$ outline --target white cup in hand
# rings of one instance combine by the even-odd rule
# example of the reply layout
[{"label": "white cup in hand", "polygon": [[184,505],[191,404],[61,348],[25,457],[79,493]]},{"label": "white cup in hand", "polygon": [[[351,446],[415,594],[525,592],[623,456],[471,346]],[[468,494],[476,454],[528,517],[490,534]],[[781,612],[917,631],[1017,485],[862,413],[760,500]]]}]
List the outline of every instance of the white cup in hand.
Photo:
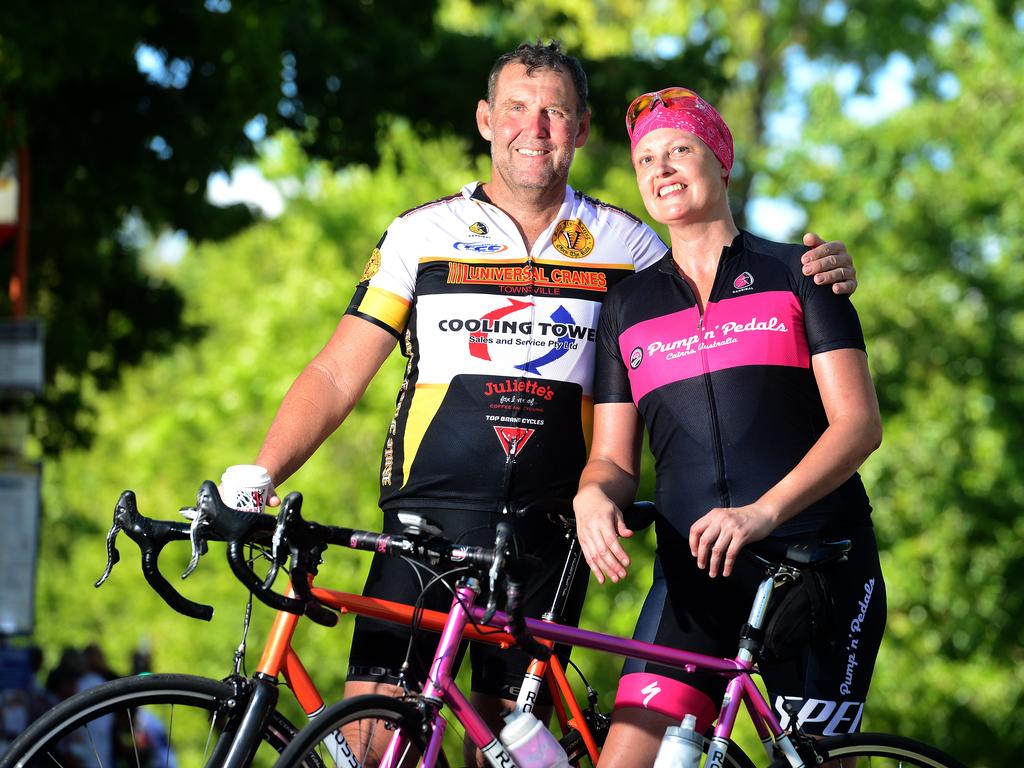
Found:
[{"label": "white cup in hand", "polygon": [[263,512],[270,497],[273,486],[272,480],[267,470],[262,466],[250,464],[229,466],[223,473],[219,489],[224,503],[240,511]]}]

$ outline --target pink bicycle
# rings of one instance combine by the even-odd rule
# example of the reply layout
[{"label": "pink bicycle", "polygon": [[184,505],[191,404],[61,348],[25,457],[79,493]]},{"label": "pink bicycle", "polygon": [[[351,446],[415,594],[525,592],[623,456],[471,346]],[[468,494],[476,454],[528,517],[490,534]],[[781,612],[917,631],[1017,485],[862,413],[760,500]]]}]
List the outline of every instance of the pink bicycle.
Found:
[{"label": "pink bicycle", "polygon": [[[550,654],[548,641],[671,665],[691,671],[710,671],[729,679],[719,716],[705,743],[706,767],[730,766],[751,768],[757,764],[730,740],[741,709],[749,716],[766,752],[761,764],[776,768],[817,766],[827,761],[859,759],[858,766],[918,766],[930,768],[965,768],[960,762],[932,747],[898,735],[860,733],[815,739],[801,731],[794,712],[785,730],[754,681],[762,645],[759,630],[767,624],[774,588],[797,578],[801,572],[846,557],[849,541],[815,541],[792,545],[764,542],[751,552],[765,570],[749,614],[747,630],[734,659],[713,657],[521,616],[519,597],[530,564],[517,556],[509,525],[498,526],[494,549],[463,547],[432,531],[429,550],[433,565],[447,563],[462,570],[427,682],[420,690],[409,690],[404,697],[365,696],[333,704],[295,736],[276,764],[280,768],[308,765],[379,766],[447,766],[443,739],[451,717],[460,723],[468,737],[496,768],[515,766],[512,756],[475,710],[453,679],[456,651],[468,628],[491,627],[512,636],[518,645],[537,658]],[[406,557],[423,547],[413,537],[378,534],[303,521],[299,512],[301,497],[292,493],[280,532],[279,552],[291,551],[294,564],[304,546],[334,544]],[[486,607],[477,604],[484,578],[490,583],[490,598]],[[507,603],[505,612],[495,611],[495,597],[503,583]],[[294,566],[291,575],[293,583],[302,577]],[[292,537],[293,530],[305,543],[299,546]]]}]

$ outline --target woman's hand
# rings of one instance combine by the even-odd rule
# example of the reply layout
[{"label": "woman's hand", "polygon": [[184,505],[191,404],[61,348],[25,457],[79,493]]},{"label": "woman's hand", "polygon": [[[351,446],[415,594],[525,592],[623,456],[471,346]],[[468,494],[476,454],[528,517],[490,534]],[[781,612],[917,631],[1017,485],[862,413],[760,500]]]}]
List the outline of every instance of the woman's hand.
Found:
[{"label": "woman's hand", "polygon": [[634,532],[625,526],[621,509],[596,487],[584,487],[573,501],[576,519],[577,536],[586,561],[599,583],[603,584],[606,577],[616,582],[625,577],[630,560],[619,541],[619,537],[629,538]]},{"label": "woman's hand", "polygon": [[720,570],[724,578],[731,574],[736,557],[745,545],[758,541],[768,536],[777,525],[776,515],[763,506],[756,504],[733,508],[714,508],[694,523],[689,531],[689,544],[692,555],[696,558],[698,567],[702,569],[707,568],[710,577],[715,578]]}]

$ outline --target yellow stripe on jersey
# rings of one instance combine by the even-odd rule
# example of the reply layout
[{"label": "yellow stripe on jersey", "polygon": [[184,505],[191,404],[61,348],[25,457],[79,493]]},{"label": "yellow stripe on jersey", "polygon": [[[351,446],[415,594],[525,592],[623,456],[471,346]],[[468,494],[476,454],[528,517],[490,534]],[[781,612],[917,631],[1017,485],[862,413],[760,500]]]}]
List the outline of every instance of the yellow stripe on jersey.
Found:
[{"label": "yellow stripe on jersey", "polygon": [[410,312],[411,303],[398,295],[382,289],[369,286],[356,310],[361,313],[365,314],[388,325],[398,334],[402,333],[405,328]]},{"label": "yellow stripe on jersey", "polygon": [[408,482],[412,465],[423,439],[424,435],[439,409],[449,388],[447,384],[417,384],[410,409],[408,413],[404,430],[403,451],[403,486]]}]

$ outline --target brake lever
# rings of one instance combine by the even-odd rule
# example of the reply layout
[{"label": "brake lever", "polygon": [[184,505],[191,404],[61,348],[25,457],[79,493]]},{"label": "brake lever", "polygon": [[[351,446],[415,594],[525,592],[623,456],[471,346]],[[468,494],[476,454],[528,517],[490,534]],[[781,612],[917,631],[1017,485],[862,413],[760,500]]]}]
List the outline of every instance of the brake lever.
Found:
[{"label": "brake lever", "polygon": [[191,545],[191,557],[188,565],[181,575],[182,579],[188,578],[198,565],[200,557],[208,552],[207,538],[206,534],[210,526],[212,513],[210,505],[204,502],[203,490],[201,487],[197,501],[195,513],[190,522],[189,529],[189,537]]},{"label": "brake lever", "polygon": [[125,490],[115,506],[113,523],[106,540],[107,554],[107,566],[102,577],[94,584],[98,588],[108,579],[114,564],[120,561],[120,555],[115,545],[117,533],[122,530],[140,547],[143,574],[150,586],[176,611],[190,617],[209,621],[213,615],[212,606],[191,601],[176,591],[160,572],[157,564],[160,553],[168,541],[184,540],[187,536],[184,524],[147,518],[138,511],[136,496],[131,490]]},{"label": "brake lever", "polygon": [[187,578],[194,570],[198,564],[199,558],[208,551],[207,540],[235,542],[245,541],[252,542],[258,538],[262,541],[266,540],[265,534],[271,531],[275,523],[274,518],[267,514],[237,510],[225,504],[221,499],[216,485],[209,479],[201,484],[197,497],[196,511],[190,527],[190,537],[192,544],[192,558],[181,578]]},{"label": "brake lever", "polygon": [[310,529],[311,525],[303,520],[301,515],[302,495],[292,491],[283,501],[274,534],[272,558],[274,563],[272,569],[276,575],[277,563],[283,563],[286,558],[290,558],[291,588],[304,605],[304,614],[314,622],[327,627],[334,627],[338,622],[338,615],[318,601],[313,595],[309,585],[310,574],[316,574],[326,543],[317,543]]},{"label": "brake lever", "polygon": [[110,575],[114,566],[120,561],[120,554],[116,546],[116,536],[123,528],[124,522],[131,519],[127,509],[129,501],[134,511],[135,505],[135,496],[130,490],[122,491],[114,510],[112,525],[107,534],[105,543],[107,556],[107,562],[103,573],[94,585],[97,589],[105,582]]}]

